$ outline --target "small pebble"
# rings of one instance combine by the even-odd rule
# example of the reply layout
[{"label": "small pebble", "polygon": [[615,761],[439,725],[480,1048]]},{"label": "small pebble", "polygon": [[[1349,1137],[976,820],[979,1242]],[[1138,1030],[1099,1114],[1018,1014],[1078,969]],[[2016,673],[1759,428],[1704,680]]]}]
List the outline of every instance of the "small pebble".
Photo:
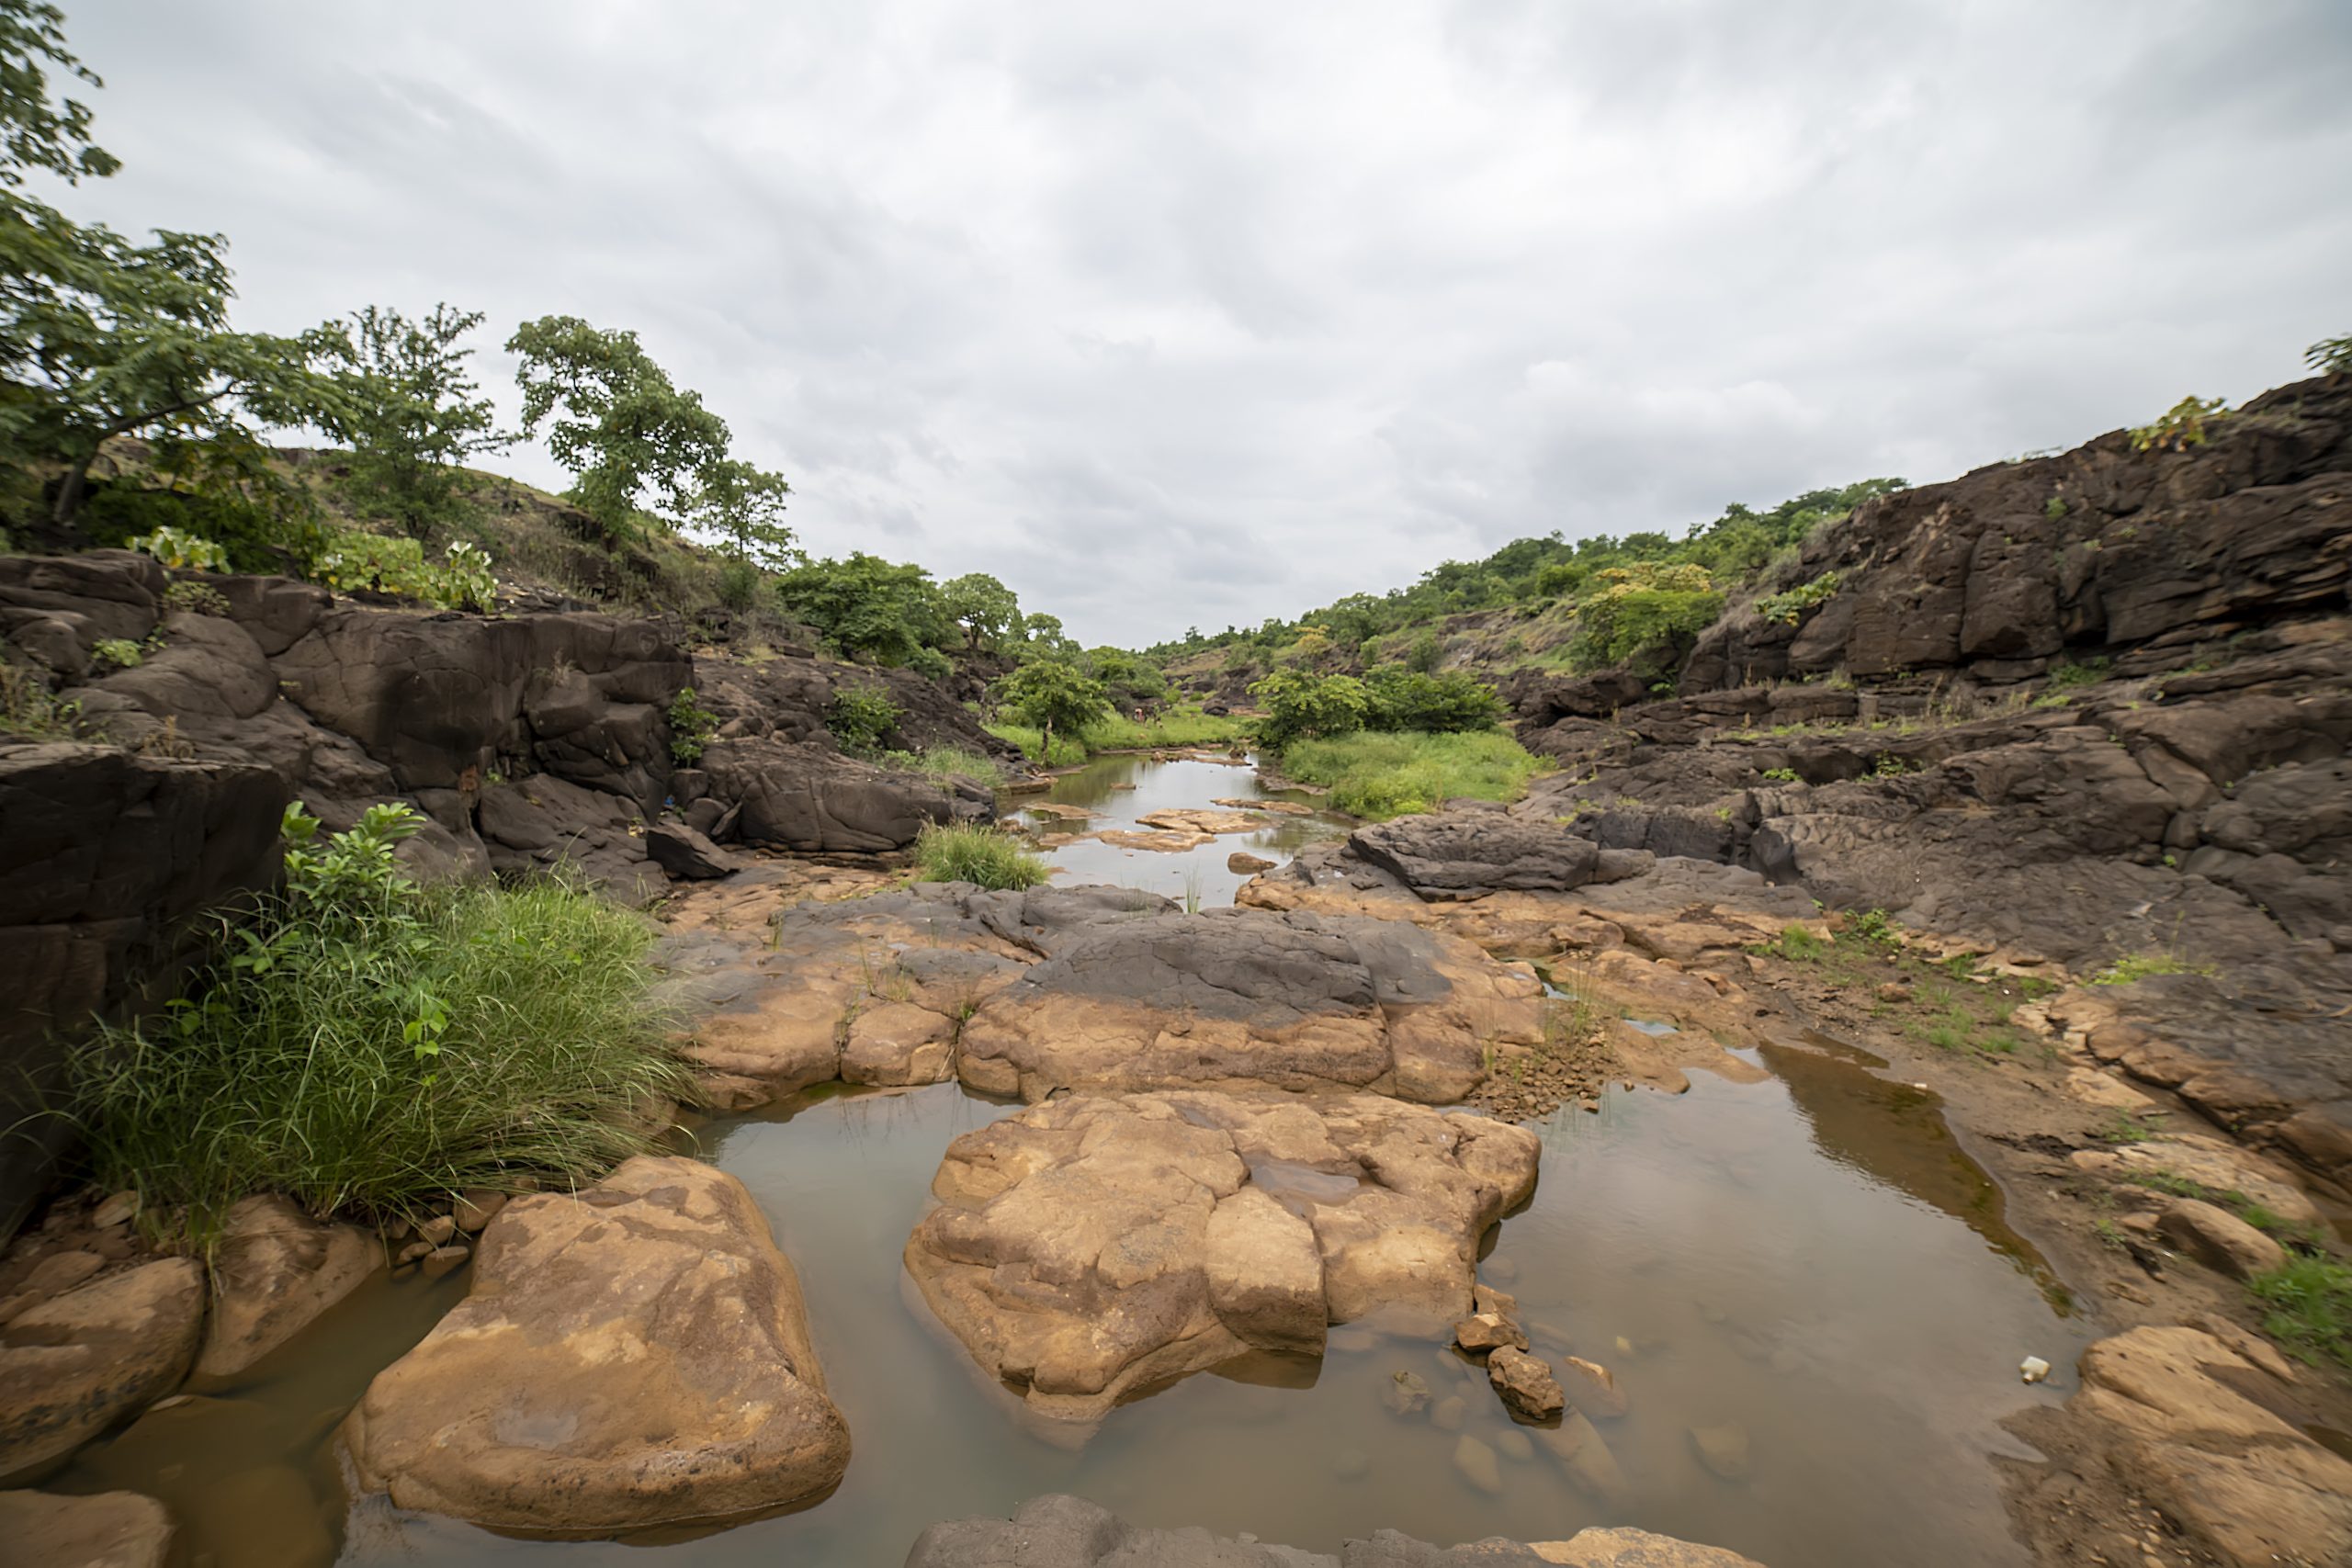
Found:
[{"label": "small pebble", "polygon": [[461,1246],[445,1246],[432,1249],[422,1258],[422,1269],[427,1278],[439,1278],[447,1275],[466,1263],[470,1257],[470,1249]]}]

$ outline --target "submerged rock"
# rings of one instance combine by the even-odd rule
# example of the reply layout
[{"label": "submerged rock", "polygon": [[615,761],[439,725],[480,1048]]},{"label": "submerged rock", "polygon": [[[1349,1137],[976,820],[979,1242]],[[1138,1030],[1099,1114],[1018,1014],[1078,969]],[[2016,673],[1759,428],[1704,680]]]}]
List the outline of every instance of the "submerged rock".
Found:
[{"label": "submerged rock", "polygon": [[36,1491],[0,1491],[0,1540],[6,1540],[11,1561],[34,1568],[163,1568],[168,1560],[174,1534],[173,1521],[162,1504],[141,1494],[118,1491],[87,1495],[62,1495]]},{"label": "submerged rock", "polygon": [[917,1225],[905,1251],[909,1271],[933,1310],[990,1374],[1024,1389],[1031,1408],[1059,1417],[1095,1419],[1131,1387],[1216,1365],[1249,1349],[1319,1350],[1324,1328],[1388,1306],[1442,1324],[1469,1305],[1476,1245],[1485,1229],[1532,1190],[1540,1145],[1525,1129],[1364,1095],[1327,1098],[1182,1091],[1056,1100],[956,1138],[932,1183],[939,1205]]},{"label": "submerged rock", "polygon": [[205,1286],[202,1268],[190,1258],[153,1261],[90,1282],[18,1314],[0,1329],[0,1475],[20,1472],[62,1456],[173,1390],[184,1380],[196,1356],[204,1321]]},{"label": "submerged rock", "polygon": [[1457,1547],[1438,1547],[1387,1529],[1343,1543],[1337,1556],[1242,1539],[1217,1537],[1201,1529],[1149,1529],[1135,1527],[1082,1498],[1056,1495],[1024,1502],[1011,1518],[974,1517],[932,1525],[916,1541],[904,1568],[1541,1568],[1546,1564],[1568,1564],[1575,1568],[1761,1568],[1746,1557],[1631,1529],[1588,1529],[1569,1540],[1522,1544],[1496,1537]]},{"label": "submerged rock", "polygon": [[1749,1472],[1749,1438],[1745,1428],[1736,1423],[1690,1428],[1689,1435],[1693,1448],[1707,1469],[1722,1479],[1728,1481],[1743,1481]]},{"label": "submerged rock", "polygon": [[483,1232],[471,1292],[415,1349],[377,1376],[344,1429],[361,1484],[404,1507],[446,1514],[492,1528],[564,1534],[606,1534],[662,1524],[731,1517],[807,1500],[834,1486],[849,1461],[849,1432],[825,1392],[797,1279],[742,1183],[707,1165],[684,1158],[639,1156],[581,1194],[516,1197]]},{"label": "submerged rock", "polygon": [[1504,1404],[1516,1414],[1539,1422],[1558,1416],[1566,1405],[1563,1392],[1546,1361],[1522,1351],[1507,1347],[1496,1350],[1487,1360],[1489,1381]]}]

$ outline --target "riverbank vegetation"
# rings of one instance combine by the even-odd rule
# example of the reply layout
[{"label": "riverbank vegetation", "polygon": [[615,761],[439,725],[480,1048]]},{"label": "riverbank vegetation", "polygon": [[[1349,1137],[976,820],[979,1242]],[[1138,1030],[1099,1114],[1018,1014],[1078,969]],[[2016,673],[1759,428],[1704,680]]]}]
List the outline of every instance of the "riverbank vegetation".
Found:
[{"label": "riverbank vegetation", "polygon": [[1528,781],[1544,764],[1500,730],[1464,733],[1385,732],[1362,731],[1329,739],[1296,741],[1281,752],[1281,774],[1295,782],[1329,787],[1334,808],[1374,820],[1434,809],[1452,797],[1510,802],[1524,795]]},{"label": "riverbank vegetation", "polygon": [[417,1217],[465,1189],[510,1190],[584,1183],[651,1144],[692,1084],[650,998],[649,923],[597,897],[554,881],[420,886],[401,873],[393,851],[423,824],[411,807],[379,805],[345,833],[321,840],[315,820],[289,808],[286,886],[247,923],[228,927],[221,957],[160,1019],[106,1031],[72,1059],[72,1111],[99,1184],[140,1192],[142,1212],[199,1245],[211,1241],[229,1205],[255,1191],[284,1192],[315,1213],[384,1222]]},{"label": "riverbank vegetation", "polygon": [[990,889],[1017,889],[1034,886],[1045,882],[1051,872],[1043,859],[1013,836],[995,828],[978,824],[925,825],[913,846],[921,880],[933,882],[967,882]]},{"label": "riverbank vegetation", "polygon": [[1001,720],[985,725],[989,732],[1019,747],[1032,761],[1049,766],[1073,766],[1083,762],[1090,756],[1108,751],[1191,748],[1244,743],[1250,737],[1248,718],[1213,716],[1185,705],[1138,717],[1114,713],[1102,716],[1074,734],[1056,734],[1049,751],[1041,728]]}]

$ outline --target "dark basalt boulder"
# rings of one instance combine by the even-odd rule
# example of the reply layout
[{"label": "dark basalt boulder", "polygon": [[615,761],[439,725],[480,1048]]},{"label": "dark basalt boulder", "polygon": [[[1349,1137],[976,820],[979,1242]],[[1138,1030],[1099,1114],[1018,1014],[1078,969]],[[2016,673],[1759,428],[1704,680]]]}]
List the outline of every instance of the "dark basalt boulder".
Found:
[{"label": "dark basalt boulder", "polygon": [[684,880],[709,880],[730,875],[742,863],[699,831],[683,822],[660,821],[645,829],[644,844],[652,862],[670,875]]},{"label": "dark basalt boulder", "polygon": [[888,770],[848,759],[824,741],[793,741],[763,737],[714,741],[699,761],[713,799],[740,807],[731,834],[743,841],[804,852],[877,852],[900,849],[912,842],[924,824],[989,819],[994,797],[976,784],[945,789],[922,775]]},{"label": "dark basalt boulder", "polygon": [[1474,897],[1498,891],[1567,891],[1592,883],[1622,880],[1647,869],[1652,858],[1647,853],[1613,852],[1555,823],[1487,811],[1410,816],[1359,829],[1349,837],[1349,853],[1389,874],[1423,898]]},{"label": "dark basalt boulder", "polygon": [[666,875],[650,861],[643,819],[632,800],[588,788],[549,774],[485,785],[473,810],[491,869],[504,877],[540,872],[566,872],[624,903],[640,904],[659,896],[669,886]]},{"label": "dark basalt boulder", "polygon": [[1010,761],[1020,759],[1018,749],[990,734],[945,690],[910,671],[845,666],[806,657],[784,656],[752,664],[697,660],[692,676],[699,704],[718,716],[718,735],[726,739],[775,737],[787,741],[835,740],[827,724],[834,697],[846,688],[879,692],[899,710],[899,717],[878,739],[884,750],[916,751],[950,748]]}]

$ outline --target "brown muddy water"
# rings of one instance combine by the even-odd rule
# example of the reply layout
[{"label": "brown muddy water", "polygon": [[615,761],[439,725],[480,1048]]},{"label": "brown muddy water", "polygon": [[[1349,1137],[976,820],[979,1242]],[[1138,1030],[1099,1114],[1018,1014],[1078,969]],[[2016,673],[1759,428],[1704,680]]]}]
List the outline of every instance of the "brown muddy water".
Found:
[{"label": "brown muddy water", "polygon": [[[1539,1190],[1492,1235],[1481,1277],[1517,1293],[1540,1352],[1577,1354],[1611,1366],[1631,1410],[1598,1426],[1627,1484],[1614,1502],[1585,1491],[1540,1447],[1528,1457],[1484,1380],[1435,1337],[1340,1328],[1320,1360],[1261,1357],[1186,1380],[1116,1409],[1083,1444],[1041,1433],[935,1325],[903,1280],[899,1256],[949,1140],[1012,1111],[947,1085],[899,1093],[820,1089],[770,1112],[713,1122],[698,1129],[699,1150],[748,1184],[802,1277],[818,1350],[855,1444],[846,1481],[814,1506],[726,1529],[623,1543],[523,1541],[341,1495],[331,1432],[375,1371],[413,1344],[464,1291],[464,1280],[376,1281],[237,1383],[173,1404],[82,1453],[47,1485],[73,1492],[130,1488],[160,1495],[184,1521],[196,1564],[266,1568],[324,1563],[638,1568],[897,1564],[929,1521],[1009,1510],[1043,1491],[1077,1492],[1147,1525],[1196,1525],[1323,1551],[1384,1526],[1437,1541],[1563,1538],[1589,1524],[1625,1523],[1738,1550],[1774,1568],[2025,1563],[2006,1526],[1993,1455],[2031,1455],[1996,1423],[2025,1405],[2062,1399],[2090,1335],[2031,1249],[2003,1223],[1999,1190],[1957,1147],[1931,1095],[1875,1077],[1866,1057],[1790,1048],[1763,1055],[1772,1077],[1745,1086],[1697,1073],[1687,1095],[1611,1090],[1599,1115],[1565,1109],[1546,1121]],[[1079,805],[1093,788],[1121,815],[1251,793],[1246,770],[1112,758],[1096,781],[1063,780]],[[1726,1480],[1701,1462],[1691,1428],[1736,1428],[1747,1443],[1747,1473]],[[1500,1452],[1500,1495],[1478,1491],[1453,1462],[1464,1433]],[[1216,871],[1233,846],[1261,854],[1330,826],[1292,818],[1255,845],[1230,835],[1213,846]],[[1432,1409],[1398,1418],[1379,1396],[1400,1371],[1427,1381]],[[2060,1369],[2050,1385],[2021,1386],[2017,1365],[2030,1353]],[[1075,880],[1120,880],[1067,848],[1056,855]],[[1459,1393],[1459,1432],[1430,1418]]]}]

